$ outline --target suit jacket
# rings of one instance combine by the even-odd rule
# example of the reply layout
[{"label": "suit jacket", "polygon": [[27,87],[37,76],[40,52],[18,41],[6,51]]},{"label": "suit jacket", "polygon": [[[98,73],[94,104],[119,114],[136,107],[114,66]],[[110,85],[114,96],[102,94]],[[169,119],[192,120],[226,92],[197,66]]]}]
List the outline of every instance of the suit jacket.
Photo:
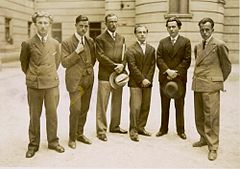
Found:
[{"label": "suit jacket", "polygon": [[[129,81],[128,86],[131,87],[141,87],[141,84],[144,79],[148,79],[151,83],[152,82],[155,69],[155,49],[151,46],[148,44],[146,44],[146,48],[145,55],[143,52],[138,42],[135,43],[129,47],[125,55],[128,63],[128,67],[130,72],[129,77],[130,78]],[[150,88],[152,86],[151,84]]]},{"label": "suit jacket", "polygon": [[101,80],[108,81],[111,73],[114,72],[115,64],[118,63],[126,64],[126,62],[125,57],[122,61],[122,53],[123,45],[125,41],[125,38],[117,33],[116,32],[116,37],[114,41],[110,34],[106,31],[104,32],[96,38],[96,56],[99,62],[99,66],[98,79]]},{"label": "suit jacket", "polygon": [[58,41],[48,36],[47,40],[44,45],[39,38],[36,33],[36,35],[34,36],[30,39],[26,41],[22,42],[21,48],[20,59],[22,71],[26,74],[26,83],[28,87],[37,89],[41,89],[50,88],[58,86],[59,82],[57,71],[60,61],[60,47]]},{"label": "suit jacket", "polygon": [[187,81],[187,69],[189,68],[191,61],[191,45],[190,40],[180,35],[179,36],[174,45],[175,46],[172,45],[170,37],[167,37],[163,39],[159,42],[159,45],[157,51],[157,65],[159,69],[159,80],[161,84],[165,84],[168,82],[166,70],[168,69],[172,69],[177,70],[179,75],[175,78],[176,82],[181,81],[184,83],[188,82]]},{"label": "suit jacket", "polygon": [[223,87],[223,83],[227,78],[231,71],[231,63],[228,57],[228,49],[223,41],[220,40],[213,37],[209,40],[209,41],[204,50],[203,51],[203,47],[202,43],[196,45],[194,51],[196,60],[195,67],[192,84],[192,90],[196,91],[197,92],[210,92],[219,90],[223,90],[224,86]]},{"label": "suit jacket", "polygon": [[[93,39],[89,37],[85,37],[85,42],[84,51],[79,53],[78,55],[75,51],[77,47],[79,42],[74,33],[71,37],[63,41],[61,46],[62,50],[61,53],[62,61],[62,65],[66,68],[65,79],[67,89],[69,92],[73,92],[79,89],[79,85],[83,87],[86,87],[84,83],[85,83],[85,80],[89,80],[88,83],[89,87],[93,82],[93,78],[85,79],[85,75],[88,75],[93,76],[93,67],[95,63],[96,60],[95,55],[95,47]],[[83,56],[89,57],[87,63]]]}]

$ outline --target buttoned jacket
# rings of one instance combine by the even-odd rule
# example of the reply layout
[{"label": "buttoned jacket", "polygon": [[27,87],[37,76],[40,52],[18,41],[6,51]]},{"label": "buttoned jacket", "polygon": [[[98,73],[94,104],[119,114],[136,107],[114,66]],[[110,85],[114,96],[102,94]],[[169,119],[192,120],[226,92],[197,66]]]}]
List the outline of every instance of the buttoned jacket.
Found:
[{"label": "buttoned jacket", "polygon": [[231,71],[231,63],[228,57],[228,49],[225,43],[222,41],[216,38],[212,37],[206,45],[205,49],[203,51],[203,44],[201,43],[195,46],[194,51],[195,56],[196,60],[193,78],[192,85],[192,90],[196,91],[197,92],[210,92],[220,90],[224,90],[224,86],[223,82],[227,79]]},{"label": "buttoned jacket", "polygon": [[[155,68],[155,50],[151,45],[147,44],[146,45],[145,55],[143,52],[138,42],[136,42],[128,48],[125,55],[127,60],[128,66],[130,72],[129,77],[130,77],[128,85],[130,87],[141,87],[142,82],[144,79],[148,79],[151,83],[153,80],[153,79]],[[148,86],[151,87],[152,87],[152,85]]]},{"label": "buttoned jacket", "polygon": [[54,39],[48,36],[46,42],[43,43],[36,34],[30,39],[26,41],[22,42],[21,48],[20,59],[22,71],[26,74],[26,83],[28,87],[38,89],[43,89],[50,88],[58,86],[59,82],[57,71],[60,61],[60,46],[57,40]]}]

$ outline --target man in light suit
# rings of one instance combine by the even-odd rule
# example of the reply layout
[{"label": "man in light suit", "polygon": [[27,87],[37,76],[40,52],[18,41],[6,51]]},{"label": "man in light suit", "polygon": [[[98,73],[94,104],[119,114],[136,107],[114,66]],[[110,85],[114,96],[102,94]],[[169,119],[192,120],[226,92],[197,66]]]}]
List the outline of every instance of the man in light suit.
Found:
[{"label": "man in light suit", "polygon": [[94,78],[93,66],[94,66],[96,60],[95,57],[95,47],[93,39],[89,37],[85,36],[88,30],[89,25],[88,18],[80,14],[76,19],[75,25],[76,31],[71,37],[62,42],[62,64],[66,69],[65,77],[66,87],[69,93],[70,99],[69,133],[69,138],[68,147],[75,149],[76,147],[76,140],[77,140],[86,144],[91,144],[91,142],[84,134],[84,126],[86,121],[87,115],[89,108],[92,90]]},{"label": "man in light suit", "polygon": [[223,82],[228,78],[231,71],[231,65],[230,61],[228,57],[228,48],[224,42],[212,36],[214,29],[214,21],[210,18],[203,18],[199,23],[200,33],[204,41],[195,46],[194,51],[195,56],[196,60],[195,67],[192,84],[192,89],[194,92],[195,119],[196,127],[198,132],[200,136],[200,141],[193,144],[193,147],[201,147],[207,145],[209,150],[208,159],[211,160],[215,160],[217,157],[217,152],[219,144],[219,125],[220,103],[220,90],[224,90]]},{"label": "man in light suit", "polygon": [[58,90],[59,80],[57,70],[59,66],[60,60],[60,48],[59,43],[48,35],[48,31],[52,22],[53,22],[51,15],[45,12],[35,12],[32,17],[33,22],[35,25],[37,33],[32,38],[28,40],[23,42],[20,55],[21,67],[26,76],[26,81],[28,96],[29,112],[30,116],[29,133],[29,141],[28,150],[26,154],[26,158],[30,158],[34,156],[36,151],[38,151],[40,142],[40,118],[42,110],[43,102],[45,106],[46,112],[46,122],[47,132],[48,148],[55,150],[60,153],[64,152],[64,148],[59,144],[59,140],[57,136],[57,108],[59,101],[59,88]]},{"label": "man in light suit", "polygon": [[130,46],[126,52],[126,56],[130,73],[129,77],[130,79],[128,85],[130,88],[130,126],[129,130],[130,134],[130,139],[138,142],[139,140],[138,134],[146,136],[151,136],[151,133],[145,130],[145,128],[147,121],[150,109],[151,98],[152,84],[155,68],[155,49],[145,41],[148,33],[147,27],[140,25],[136,25],[134,29],[134,33],[137,39],[137,42]]},{"label": "man in light suit", "polygon": [[105,23],[107,28],[108,29],[96,38],[96,55],[99,62],[98,83],[97,103],[96,110],[96,121],[97,137],[103,141],[107,141],[106,130],[107,132],[107,124],[106,113],[109,100],[110,93],[112,93],[111,108],[111,113],[110,132],[124,134],[128,132],[120,128],[121,111],[122,101],[122,87],[115,89],[110,86],[109,79],[110,75],[114,72],[119,73],[123,73],[126,62],[122,57],[123,45],[126,39],[116,32],[118,17],[114,14],[108,14],[105,18]]},{"label": "man in light suit", "polygon": [[176,111],[176,122],[177,132],[180,138],[186,139],[186,136],[184,126],[184,101],[186,90],[187,75],[187,71],[190,65],[191,59],[191,47],[190,40],[178,34],[181,27],[182,23],[177,17],[171,17],[166,22],[166,26],[170,36],[165,38],[160,41],[157,51],[157,65],[159,69],[160,94],[161,96],[161,112],[162,110],[161,119],[161,127],[159,131],[156,135],[158,137],[165,135],[168,131],[169,113],[170,104],[171,98],[168,97],[164,91],[166,85],[169,81],[173,81],[177,83],[179,87],[179,93],[181,93],[178,98],[174,98]]}]

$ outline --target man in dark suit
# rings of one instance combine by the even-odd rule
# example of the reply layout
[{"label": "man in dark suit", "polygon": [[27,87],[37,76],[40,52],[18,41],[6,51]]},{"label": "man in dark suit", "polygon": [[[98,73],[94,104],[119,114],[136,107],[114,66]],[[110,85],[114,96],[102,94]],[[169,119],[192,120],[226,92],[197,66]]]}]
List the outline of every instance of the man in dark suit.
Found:
[{"label": "man in dark suit", "polygon": [[182,23],[177,17],[171,17],[166,22],[166,26],[170,36],[165,38],[160,41],[157,51],[157,65],[159,69],[160,94],[161,96],[161,112],[162,110],[161,119],[161,127],[159,131],[156,135],[158,137],[168,133],[168,129],[169,115],[169,111],[171,98],[167,97],[164,91],[165,86],[169,81],[173,81],[177,82],[180,87],[179,88],[181,94],[178,98],[174,98],[176,111],[176,122],[177,132],[180,138],[186,139],[185,131],[184,126],[184,101],[186,89],[187,75],[187,69],[189,68],[191,60],[191,47],[190,40],[178,34],[181,27]]},{"label": "man in dark suit", "polygon": [[87,115],[89,108],[94,78],[93,66],[94,66],[96,60],[95,57],[95,48],[93,39],[89,37],[85,36],[88,30],[89,25],[87,16],[79,15],[76,19],[75,25],[76,31],[71,37],[62,42],[62,65],[66,68],[65,79],[66,83],[66,87],[69,93],[70,98],[70,102],[69,131],[69,141],[68,146],[74,149],[76,148],[76,144],[75,139],[86,144],[91,144],[91,142],[84,134],[84,126],[86,121]]},{"label": "man in dark suit", "polygon": [[217,152],[219,145],[219,132],[220,98],[220,90],[224,91],[224,82],[228,77],[231,71],[231,63],[228,57],[228,49],[225,43],[218,39],[213,37],[212,34],[214,31],[214,21],[210,18],[203,18],[198,24],[203,41],[194,47],[194,52],[196,60],[195,67],[192,84],[192,89],[194,93],[195,121],[197,130],[200,136],[200,141],[193,144],[193,147],[201,147],[207,145],[209,150],[208,159],[211,160],[215,160],[217,157]]},{"label": "man in dark suit", "polygon": [[106,130],[107,132],[107,123],[106,114],[110,93],[112,93],[111,108],[111,113],[110,132],[111,132],[124,134],[128,132],[120,128],[121,111],[122,99],[122,87],[115,89],[110,86],[109,80],[110,74],[114,72],[119,73],[123,72],[126,62],[122,57],[123,47],[124,42],[125,44],[125,39],[120,35],[116,32],[118,17],[114,14],[108,14],[105,18],[105,23],[107,28],[108,29],[96,38],[96,55],[99,62],[98,83],[97,103],[96,110],[96,119],[97,137],[103,141],[107,141]]},{"label": "man in dark suit", "polygon": [[30,116],[29,133],[29,141],[28,150],[26,154],[26,158],[30,158],[34,156],[36,151],[38,151],[40,142],[40,116],[41,116],[43,101],[46,109],[46,115],[48,148],[55,150],[60,153],[64,152],[64,148],[59,144],[59,140],[57,136],[57,108],[59,101],[59,88],[58,90],[59,81],[57,71],[60,61],[60,52],[59,43],[48,35],[48,31],[52,22],[53,22],[52,17],[48,13],[44,12],[35,12],[32,17],[33,22],[35,25],[37,32],[35,36],[28,40],[23,42],[20,55],[21,67],[26,76],[26,81],[28,96],[29,112]]},{"label": "man in dark suit", "polygon": [[139,141],[138,134],[149,136],[152,134],[145,130],[145,128],[147,121],[150,109],[151,98],[152,82],[155,69],[155,50],[150,44],[146,43],[146,39],[148,32],[147,26],[140,25],[136,25],[134,29],[134,33],[137,39],[137,42],[130,46],[126,52],[126,56],[130,73],[130,79],[128,85],[130,88],[130,126],[129,130],[130,134],[130,139],[134,141]]}]

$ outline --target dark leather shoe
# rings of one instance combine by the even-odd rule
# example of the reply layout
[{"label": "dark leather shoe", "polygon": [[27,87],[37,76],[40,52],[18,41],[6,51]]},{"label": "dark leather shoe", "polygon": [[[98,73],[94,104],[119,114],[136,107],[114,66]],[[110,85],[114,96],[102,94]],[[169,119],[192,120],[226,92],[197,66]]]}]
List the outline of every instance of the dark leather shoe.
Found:
[{"label": "dark leather shoe", "polygon": [[32,149],[28,149],[28,151],[26,153],[26,158],[31,158],[36,154],[34,153],[38,150]]},{"label": "dark leather shoe", "polygon": [[206,145],[208,144],[204,141],[200,140],[200,141],[193,143],[193,147],[201,147]]},{"label": "dark leather shoe", "polygon": [[118,133],[123,134],[127,134],[127,131],[123,129],[120,128],[116,130],[110,130],[111,133]]},{"label": "dark leather shoe", "polygon": [[208,159],[211,161],[215,160],[217,157],[217,151],[215,150],[210,150],[208,155]]},{"label": "dark leather shoe", "polygon": [[186,140],[187,138],[185,133],[178,133],[178,136],[182,139]]},{"label": "dark leather shoe", "polygon": [[49,149],[57,151],[58,153],[62,153],[65,152],[64,146],[63,148],[61,145],[56,145],[58,146],[48,146]]},{"label": "dark leather shoe", "polygon": [[138,132],[135,130],[131,130],[129,135],[131,140],[137,142],[139,141]]},{"label": "dark leather shoe", "polygon": [[140,130],[139,129],[138,134],[146,136],[151,136],[151,133],[147,131],[144,129],[142,130]]},{"label": "dark leather shoe", "polygon": [[93,143],[89,140],[91,139],[89,139],[84,135],[79,135],[77,138],[77,140],[83,143],[87,144],[91,144]]},{"label": "dark leather shoe", "polygon": [[166,132],[159,131],[158,133],[157,131],[156,137],[160,137],[168,133]]},{"label": "dark leather shoe", "polygon": [[103,141],[107,141],[107,136],[104,134],[100,134],[96,136],[98,137],[98,138]]},{"label": "dark leather shoe", "polygon": [[76,142],[71,140],[69,140],[68,145],[70,148],[75,149],[76,149]]}]

